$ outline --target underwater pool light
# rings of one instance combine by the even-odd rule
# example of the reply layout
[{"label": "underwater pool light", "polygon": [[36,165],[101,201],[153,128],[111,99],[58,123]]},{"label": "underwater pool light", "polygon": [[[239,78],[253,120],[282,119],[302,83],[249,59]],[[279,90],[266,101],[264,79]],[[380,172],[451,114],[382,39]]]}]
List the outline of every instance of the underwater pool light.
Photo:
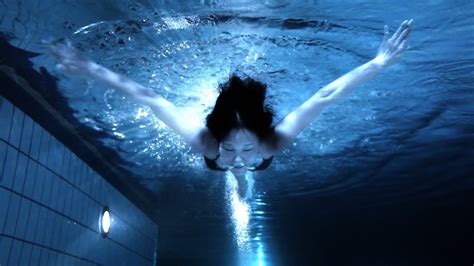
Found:
[{"label": "underwater pool light", "polygon": [[111,222],[110,213],[108,208],[106,207],[105,207],[102,212],[100,220],[100,227],[102,235],[105,236],[108,234],[110,228]]}]

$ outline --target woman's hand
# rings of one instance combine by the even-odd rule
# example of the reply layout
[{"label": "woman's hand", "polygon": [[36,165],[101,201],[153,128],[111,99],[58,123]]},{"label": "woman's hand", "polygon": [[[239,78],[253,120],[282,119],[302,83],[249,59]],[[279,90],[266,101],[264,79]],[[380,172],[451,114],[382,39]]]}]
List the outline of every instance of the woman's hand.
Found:
[{"label": "woman's hand", "polygon": [[51,53],[55,58],[57,62],[56,67],[59,70],[70,74],[79,75],[85,76],[90,74],[94,63],[89,59],[82,55],[80,51],[72,46],[71,42],[66,40],[65,42],[51,43],[47,44],[48,47]]},{"label": "woman's hand", "polygon": [[380,72],[385,67],[395,62],[406,49],[406,42],[411,30],[411,26],[412,20],[402,22],[399,28],[393,36],[389,38],[387,25],[385,28],[385,36],[383,41],[378,50],[377,56],[372,60],[354,69],[325,86],[314,94],[314,95],[301,105],[282,119],[275,127],[275,132],[274,143],[278,143],[268,148],[268,153],[273,155],[281,151],[292,143],[293,139],[319,115],[326,106],[344,97],[362,83],[370,79]]},{"label": "woman's hand", "polygon": [[411,24],[413,20],[411,19],[402,22],[398,29],[390,39],[389,36],[388,25],[385,25],[384,30],[384,38],[378,50],[377,55],[374,60],[378,64],[384,67],[389,65],[395,62],[401,55],[405,51],[407,46],[406,43],[407,40],[411,31]]}]

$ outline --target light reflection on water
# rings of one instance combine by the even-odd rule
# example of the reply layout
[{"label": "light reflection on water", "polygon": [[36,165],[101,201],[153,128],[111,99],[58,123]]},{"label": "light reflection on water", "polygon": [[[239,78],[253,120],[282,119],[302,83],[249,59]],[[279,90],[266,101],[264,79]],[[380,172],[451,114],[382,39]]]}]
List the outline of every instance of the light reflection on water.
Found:
[{"label": "light reflection on water", "polygon": [[249,204],[245,201],[241,199],[238,193],[238,185],[236,180],[232,173],[229,170],[226,174],[226,194],[227,200],[232,222],[234,227],[234,237],[240,250],[245,251],[249,250],[249,246],[250,236],[248,227],[250,215],[250,208]]},{"label": "light reflection on water", "polygon": [[[267,205],[258,198],[254,200],[253,195],[253,189],[254,181],[252,172],[248,172],[246,177],[248,185],[246,196],[243,200],[238,191],[238,183],[233,175],[230,171],[226,173],[226,199],[233,228],[234,239],[238,247],[239,261],[239,265],[256,265],[261,266],[265,265],[265,248],[262,239],[262,233],[260,229],[255,233],[250,230],[256,228],[263,229],[264,227],[261,220],[256,222],[260,225],[255,227],[255,224],[249,225],[252,214],[258,217],[264,215],[264,211],[255,209],[255,208]],[[249,204],[253,202],[255,204]],[[255,237],[251,237],[255,234]]]}]

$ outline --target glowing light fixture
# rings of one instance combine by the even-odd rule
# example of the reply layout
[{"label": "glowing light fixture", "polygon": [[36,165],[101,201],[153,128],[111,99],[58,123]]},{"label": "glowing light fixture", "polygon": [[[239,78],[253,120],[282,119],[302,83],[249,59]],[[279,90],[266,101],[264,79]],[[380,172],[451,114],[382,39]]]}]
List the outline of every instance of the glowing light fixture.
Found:
[{"label": "glowing light fixture", "polygon": [[110,213],[108,208],[106,207],[105,207],[102,212],[101,218],[100,221],[100,226],[101,232],[104,237],[108,234],[110,228],[111,222]]}]

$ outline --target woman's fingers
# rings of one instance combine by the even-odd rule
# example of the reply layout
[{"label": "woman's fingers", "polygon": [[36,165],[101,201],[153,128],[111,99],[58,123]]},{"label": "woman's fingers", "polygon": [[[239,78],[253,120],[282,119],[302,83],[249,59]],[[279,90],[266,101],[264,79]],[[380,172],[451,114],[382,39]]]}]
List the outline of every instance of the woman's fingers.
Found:
[{"label": "woman's fingers", "polygon": [[404,39],[401,43],[399,48],[400,49],[398,50],[402,52],[406,50],[407,46],[406,47],[407,39]]},{"label": "woman's fingers", "polygon": [[411,25],[413,21],[411,18],[410,20],[406,20],[402,22],[397,30],[389,40],[390,43],[395,47],[399,47],[403,41],[407,39],[411,31]]},{"label": "woman's fingers", "polygon": [[400,42],[407,38],[407,37],[411,30],[411,25],[413,21],[413,19],[409,19],[411,20],[407,20],[403,21],[396,32],[389,41],[396,46],[400,44]]},{"label": "woman's fingers", "polygon": [[410,31],[411,33],[411,28],[409,27],[407,28],[405,28],[398,38],[395,40],[394,44],[396,47],[400,46],[400,44],[408,38]]},{"label": "woman's fingers", "polygon": [[383,42],[386,42],[388,40],[389,36],[389,29],[387,25],[385,25],[384,28],[384,37]]},{"label": "woman's fingers", "polygon": [[413,21],[411,18],[410,20],[406,20],[402,22],[397,30],[390,39],[387,40],[388,30],[386,25],[384,28],[384,39],[382,43],[379,48],[376,58],[384,65],[388,65],[392,63],[403,54],[407,47],[407,40],[411,31],[411,25]]},{"label": "woman's fingers", "polygon": [[396,32],[393,35],[391,39],[390,37],[390,42],[392,42],[396,40],[397,40],[397,39],[400,35],[405,27],[405,25],[409,22],[406,20],[402,22]]}]

